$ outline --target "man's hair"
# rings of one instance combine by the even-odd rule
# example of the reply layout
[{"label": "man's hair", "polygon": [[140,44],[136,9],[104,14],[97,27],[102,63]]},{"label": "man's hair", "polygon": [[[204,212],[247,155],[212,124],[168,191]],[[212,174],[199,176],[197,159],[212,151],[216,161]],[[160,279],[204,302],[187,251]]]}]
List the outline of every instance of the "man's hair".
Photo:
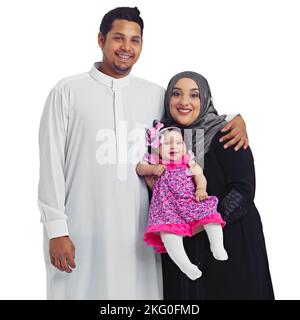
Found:
[{"label": "man's hair", "polygon": [[140,16],[140,12],[138,8],[136,7],[133,8],[129,7],[118,7],[110,11],[105,14],[100,25],[100,31],[103,35],[104,39],[105,39],[108,32],[112,29],[112,25],[114,21],[114,20],[119,19],[135,22],[140,25],[141,31],[141,36],[143,36],[143,32],[144,24],[142,19]]}]

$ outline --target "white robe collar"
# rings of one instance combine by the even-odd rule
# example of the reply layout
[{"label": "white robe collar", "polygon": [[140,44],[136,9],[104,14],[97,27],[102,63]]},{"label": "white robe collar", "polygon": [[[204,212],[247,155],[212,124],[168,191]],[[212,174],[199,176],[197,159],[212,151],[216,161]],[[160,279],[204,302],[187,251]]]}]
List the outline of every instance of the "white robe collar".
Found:
[{"label": "white robe collar", "polygon": [[100,71],[99,70],[99,69],[101,62],[98,62],[94,63],[89,73],[90,73],[91,77],[104,85],[109,87],[114,90],[125,86],[129,84],[130,76],[131,75],[128,75],[122,78],[117,79],[107,75]]}]

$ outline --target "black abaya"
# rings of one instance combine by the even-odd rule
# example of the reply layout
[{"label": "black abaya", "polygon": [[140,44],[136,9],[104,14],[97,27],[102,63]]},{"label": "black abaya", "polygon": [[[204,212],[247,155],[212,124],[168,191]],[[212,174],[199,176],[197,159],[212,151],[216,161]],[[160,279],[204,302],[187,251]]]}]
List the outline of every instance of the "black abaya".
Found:
[{"label": "black abaya", "polygon": [[224,236],[224,246],[230,258],[226,261],[218,261],[214,259],[209,247],[208,237],[204,231],[192,237],[184,237],[184,247],[192,263],[197,264],[204,275],[194,282],[184,275],[166,253],[162,254],[164,299],[194,299],[205,300],[228,299],[254,299],[273,300],[274,296],[261,220],[254,203],[255,185],[255,174],[253,157],[250,148],[236,152],[232,147],[224,149],[222,144],[218,141],[221,136],[219,132],[213,139],[209,150],[205,156],[204,173],[208,182],[208,194],[217,196],[219,200],[219,211],[227,223],[223,230]]}]

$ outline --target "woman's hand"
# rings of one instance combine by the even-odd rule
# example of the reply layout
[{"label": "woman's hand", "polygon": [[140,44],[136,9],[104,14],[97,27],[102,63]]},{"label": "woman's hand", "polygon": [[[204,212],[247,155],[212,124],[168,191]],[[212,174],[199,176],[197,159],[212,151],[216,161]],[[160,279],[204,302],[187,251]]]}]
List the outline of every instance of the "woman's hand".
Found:
[{"label": "woman's hand", "polygon": [[158,177],[156,176],[144,176],[144,179],[147,185],[150,190],[153,190],[154,183],[155,183]]},{"label": "woman's hand", "polygon": [[202,189],[196,189],[195,194],[196,201],[199,202],[204,200],[208,198],[208,194],[207,194],[206,190],[201,188]]},{"label": "woman's hand", "polygon": [[222,137],[219,141],[222,142],[229,140],[224,146],[224,148],[227,148],[231,146],[235,145],[234,151],[238,151],[242,146],[245,150],[248,147],[249,143],[246,127],[246,124],[241,115],[237,115],[230,121],[229,121],[221,131],[221,132],[225,132],[230,130],[230,132]]}]

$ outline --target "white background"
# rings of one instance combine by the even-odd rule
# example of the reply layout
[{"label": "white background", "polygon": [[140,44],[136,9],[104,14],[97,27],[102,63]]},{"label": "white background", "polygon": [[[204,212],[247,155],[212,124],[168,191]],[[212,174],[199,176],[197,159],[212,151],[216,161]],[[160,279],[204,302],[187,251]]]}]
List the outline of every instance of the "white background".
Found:
[{"label": "white background", "polygon": [[0,241],[0,299],[45,299],[45,275],[42,248],[42,232],[37,205],[37,192],[39,163],[38,154],[38,126],[46,96],[60,78],[90,70],[93,62],[101,60],[101,52],[97,44],[97,34],[101,19],[106,12],[117,6],[139,6],[145,23],[143,53],[132,73],[165,86],[173,74],[185,70],[193,70],[203,74],[209,80],[216,107],[220,114],[240,112],[246,121],[256,165],[257,180],[256,203],[262,218],[276,299],[300,299],[299,252],[300,239],[299,184],[300,180],[299,167],[299,101],[300,53],[299,40],[300,20],[297,0],[225,0],[175,0],[153,1],[141,0],[131,1],[35,0],[17,1],[1,1],[0,10],[0,69],[1,89],[0,140],[1,144],[0,189],[1,198]]}]

